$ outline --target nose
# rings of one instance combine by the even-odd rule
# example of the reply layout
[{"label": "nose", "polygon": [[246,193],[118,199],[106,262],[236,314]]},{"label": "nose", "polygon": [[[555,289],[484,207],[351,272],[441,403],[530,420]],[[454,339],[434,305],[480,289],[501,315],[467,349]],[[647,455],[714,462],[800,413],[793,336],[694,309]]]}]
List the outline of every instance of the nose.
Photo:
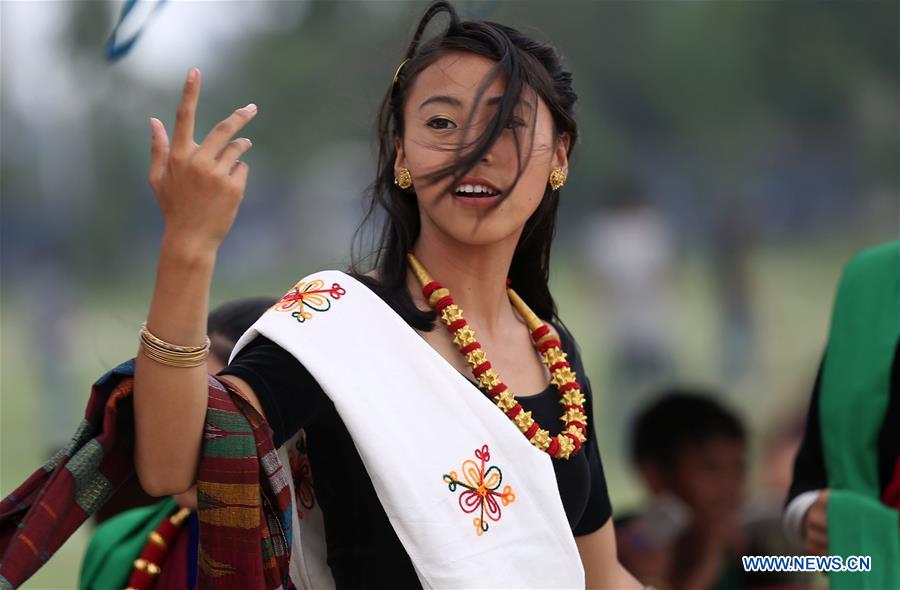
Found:
[{"label": "nose", "polygon": [[489,166],[493,165],[495,158],[494,151],[496,148],[496,141],[495,144],[489,147],[487,151],[483,154],[480,160],[481,163]]}]

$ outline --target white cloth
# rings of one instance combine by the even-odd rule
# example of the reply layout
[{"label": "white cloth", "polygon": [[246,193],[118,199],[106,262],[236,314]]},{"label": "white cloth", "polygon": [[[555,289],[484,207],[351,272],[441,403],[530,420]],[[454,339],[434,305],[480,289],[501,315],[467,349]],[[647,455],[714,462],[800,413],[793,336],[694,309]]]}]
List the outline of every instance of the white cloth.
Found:
[{"label": "white cloth", "polygon": [[[293,354],[306,367],[335,405],[354,442],[387,515],[425,588],[585,588],[584,569],[564,510],[550,456],[534,447],[500,409],[452,366],[376,294],[344,272],[328,270],[308,275],[240,337],[231,357],[260,333]],[[324,538],[319,517],[299,520],[294,510],[292,577],[300,589],[334,586],[325,562]],[[480,497],[458,484],[453,491],[443,477],[453,472],[465,483],[468,465],[472,479],[479,480],[480,461],[475,454],[487,444],[490,456],[484,467],[486,486],[500,493],[508,485],[516,496],[507,506],[495,495],[500,516],[496,521],[484,516],[489,529],[479,536],[475,522],[482,509],[467,513],[462,508],[482,505]],[[492,466],[503,472],[501,482],[490,481]],[[292,293],[302,293],[305,302],[286,303]],[[285,462],[285,444],[278,455]]]},{"label": "white cloth", "polygon": [[790,541],[802,547],[804,543],[803,530],[803,521],[807,512],[823,490],[819,489],[801,493],[790,501],[784,512],[782,524],[785,534]]}]

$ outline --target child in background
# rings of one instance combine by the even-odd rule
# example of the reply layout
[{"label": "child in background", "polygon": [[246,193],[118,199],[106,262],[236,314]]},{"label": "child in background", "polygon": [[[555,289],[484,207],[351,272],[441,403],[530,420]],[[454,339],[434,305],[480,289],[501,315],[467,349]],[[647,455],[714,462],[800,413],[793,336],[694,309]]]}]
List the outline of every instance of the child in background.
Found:
[{"label": "child in background", "polygon": [[650,504],[642,513],[616,521],[618,554],[622,563],[639,578],[660,588],[678,589],[742,588],[740,554],[745,541],[739,521],[745,480],[747,443],[745,429],[738,417],[713,399],[713,395],[700,391],[670,388],[637,416],[632,433],[633,460],[651,496]]}]

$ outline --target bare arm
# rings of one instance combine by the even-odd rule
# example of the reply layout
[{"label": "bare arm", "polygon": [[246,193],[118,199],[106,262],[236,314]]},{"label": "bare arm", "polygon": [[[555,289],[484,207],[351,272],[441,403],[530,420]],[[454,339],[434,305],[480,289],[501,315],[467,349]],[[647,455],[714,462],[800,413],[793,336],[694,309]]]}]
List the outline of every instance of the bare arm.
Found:
[{"label": "bare arm", "polygon": [[[232,225],[244,193],[249,167],[238,159],[250,146],[249,139],[228,140],[253,117],[256,109],[238,109],[214,128],[199,146],[194,141],[194,121],[200,88],[200,71],[194,70],[195,78],[187,80],[177,114],[171,147],[163,123],[152,119],[153,140],[149,180],[163,213],[165,228],[160,250],[155,287],[147,319],[147,330],[169,343],[186,346],[202,344],[206,335],[210,288],[218,247]],[[160,496],[183,492],[193,485],[199,457],[207,403],[207,369],[205,364],[189,368],[167,366],[138,352],[135,367],[134,396],[136,438],[135,463],[141,484],[149,494]],[[256,408],[261,410],[253,390],[240,379],[230,378]]]},{"label": "bare arm", "polygon": [[611,517],[600,529],[587,535],[575,537],[585,572],[586,589],[604,588],[611,589],[644,589],[643,585],[634,578],[618,561],[613,521]]}]

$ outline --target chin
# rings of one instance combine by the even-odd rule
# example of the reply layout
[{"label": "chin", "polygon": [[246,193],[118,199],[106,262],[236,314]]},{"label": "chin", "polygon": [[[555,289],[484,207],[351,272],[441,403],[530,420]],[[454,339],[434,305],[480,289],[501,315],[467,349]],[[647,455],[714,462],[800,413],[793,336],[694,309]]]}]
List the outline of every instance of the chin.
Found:
[{"label": "chin", "polygon": [[420,208],[420,215],[426,214],[433,229],[454,241],[462,245],[483,247],[511,240],[517,240],[523,230],[528,218],[512,219],[509,211],[496,210],[480,215],[473,215],[467,212],[439,210],[424,213]]},{"label": "chin", "polygon": [[480,224],[476,222],[471,222],[449,225],[442,227],[438,226],[440,231],[456,242],[468,246],[486,247],[513,239],[518,239],[524,225],[511,226],[507,224],[497,224],[490,220],[482,220]]}]

